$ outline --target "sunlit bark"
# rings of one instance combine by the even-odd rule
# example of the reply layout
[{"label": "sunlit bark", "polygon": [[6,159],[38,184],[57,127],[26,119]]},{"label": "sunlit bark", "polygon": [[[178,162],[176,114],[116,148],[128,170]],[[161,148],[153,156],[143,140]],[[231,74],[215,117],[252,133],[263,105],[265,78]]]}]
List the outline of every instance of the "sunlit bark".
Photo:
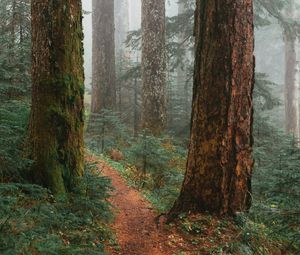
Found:
[{"label": "sunlit bark", "polygon": [[252,120],[253,112],[252,93],[254,81],[254,63],[253,50],[254,46],[253,33],[253,5],[252,0],[231,1],[227,0],[223,1],[215,0],[207,1],[197,0],[195,27],[196,41],[196,51],[194,81],[194,90],[192,112],[191,137],[187,165],[187,169],[181,193],[170,213],[171,216],[183,212],[208,212],[220,215],[232,214],[247,210],[250,205],[251,179],[253,163],[252,154]]}]

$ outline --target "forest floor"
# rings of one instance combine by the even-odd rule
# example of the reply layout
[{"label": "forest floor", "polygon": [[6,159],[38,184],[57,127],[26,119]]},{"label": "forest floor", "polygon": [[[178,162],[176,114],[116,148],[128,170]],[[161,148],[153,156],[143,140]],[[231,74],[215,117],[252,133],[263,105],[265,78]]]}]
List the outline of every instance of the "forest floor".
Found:
[{"label": "forest floor", "polygon": [[114,222],[111,227],[116,235],[117,247],[111,246],[107,247],[111,255],[168,255],[177,254],[176,252],[181,250],[177,247],[178,243],[175,246],[173,233],[163,224],[159,224],[156,219],[158,214],[151,204],[136,190],[133,188],[128,186],[124,180],[117,171],[111,167],[104,161],[97,159],[99,168],[103,174],[103,175],[111,178],[114,189],[110,202],[112,203],[116,217]]},{"label": "forest floor", "polygon": [[[86,160],[95,162],[102,174],[110,178],[112,182],[113,189],[110,199],[115,217],[114,221],[110,227],[115,235],[115,241],[106,245],[107,250],[110,255],[200,255],[223,254],[236,254],[240,255],[269,254],[275,255],[284,254],[271,242],[259,234],[255,234],[256,238],[252,238],[253,230],[257,231],[257,226],[252,227],[253,223],[247,223],[244,228],[238,227],[231,218],[218,218],[207,214],[185,215],[172,224],[165,224],[163,216],[158,223],[157,217],[159,213],[147,199],[139,191],[134,188],[129,186],[118,170],[113,168],[106,160],[101,158],[91,156]],[[262,250],[265,253],[257,253]]]}]

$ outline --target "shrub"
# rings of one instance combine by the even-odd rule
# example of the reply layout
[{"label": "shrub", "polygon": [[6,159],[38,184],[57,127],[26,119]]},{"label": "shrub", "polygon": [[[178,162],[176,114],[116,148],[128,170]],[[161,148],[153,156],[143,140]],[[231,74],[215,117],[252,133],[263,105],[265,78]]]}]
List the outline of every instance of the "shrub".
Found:
[{"label": "shrub", "polygon": [[30,161],[22,157],[22,153],[24,141],[24,138],[26,134],[26,129],[28,121],[29,111],[29,106],[26,102],[10,100],[1,103],[3,104],[0,107],[0,120],[1,118],[0,127],[0,182],[23,181],[23,177],[22,170],[27,167]]},{"label": "shrub", "polygon": [[107,178],[95,174],[94,166],[89,165],[85,175],[82,179],[80,190],[76,193],[70,195],[67,201],[54,198],[49,191],[37,185],[21,184],[0,184],[0,253],[4,255],[17,254],[38,254],[45,255],[49,254],[69,255],[84,254],[95,255],[104,254],[104,243],[110,238],[110,234],[106,225],[111,218],[110,206],[107,201],[110,182]]},{"label": "shrub", "polygon": [[118,149],[128,142],[127,139],[128,135],[126,127],[122,122],[119,117],[117,113],[110,110],[103,110],[98,114],[94,113],[90,115],[88,127],[86,134],[86,143],[89,148],[94,151],[100,153],[108,153],[112,149]]}]

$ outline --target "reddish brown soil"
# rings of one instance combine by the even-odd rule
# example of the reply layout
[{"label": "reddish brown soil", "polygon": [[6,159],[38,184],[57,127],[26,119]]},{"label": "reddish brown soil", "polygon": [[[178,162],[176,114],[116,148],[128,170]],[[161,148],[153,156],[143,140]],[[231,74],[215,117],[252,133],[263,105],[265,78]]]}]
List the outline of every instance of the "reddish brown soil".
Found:
[{"label": "reddish brown soil", "polygon": [[164,225],[157,225],[155,218],[157,216],[157,212],[153,208],[150,203],[143,198],[138,191],[130,187],[128,187],[123,179],[116,170],[107,165],[104,161],[99,160],[99,167],[104,175],[110,177],[112,180],[112,184],[115,189],[110,200],[115,209],[116,218],[111,227],[115,232],[119,248],[113,247],[108,247],[110,254],[115,255],[168,255],[175,254],[174,247],[168,244],[172,235],[166,228]]},{"label": "reddish brown soil", "polygon": [[[124,180],[117,171],[108,165],[105,161],[88,156],[87,161],[97,162],[100,171],[106,176],[111,178],[114,189],[110,201],[114,207],[115,220],[111,227],[115,233],[117,245],[107,245],[107,250],[110,255],[176,255],[180,254],[191,255],[205,255],[214,254],[211,250],[219,250],[223,245],[238,242],[237,238],[240,234],[241,230],[237,228],[230,218],[221,219],[209,215],[201,214],[189,215],[188,219],[182,221],[178,220],[170,226],[163,224],[163,220],[158,224],[156,218],[158,214],[152,206],[138,191],[133,188],[128,186]],[[269,254],[281,254],[279,249],[270,245],[270,250],[275,250]],[[221,225],[226,222],[222,228]]]}]

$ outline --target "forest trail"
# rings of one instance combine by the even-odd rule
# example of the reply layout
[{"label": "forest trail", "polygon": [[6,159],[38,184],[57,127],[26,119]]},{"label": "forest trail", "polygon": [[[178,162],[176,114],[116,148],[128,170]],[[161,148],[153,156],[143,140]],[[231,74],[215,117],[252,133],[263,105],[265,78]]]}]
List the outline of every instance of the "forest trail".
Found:
[{"label": "forest trail", "polygon": [[146,201],[138,191],[126,185],[125,181],[116,170],[111,167],[104,161],[97,159],[99,169],[100,169],[104,176],[111,178],[112,184],[115,189],[112,194],[110,201],[115,208],[115,220],[111,227],[116,234],[116,240],[119,246],[119,249],[109,246],[108,250],[111,255],[169,255],[176,254],[176,249],[171,243],[172,233],[162,225],[158,226],[155,221],[157,213],[150,203]]}]

